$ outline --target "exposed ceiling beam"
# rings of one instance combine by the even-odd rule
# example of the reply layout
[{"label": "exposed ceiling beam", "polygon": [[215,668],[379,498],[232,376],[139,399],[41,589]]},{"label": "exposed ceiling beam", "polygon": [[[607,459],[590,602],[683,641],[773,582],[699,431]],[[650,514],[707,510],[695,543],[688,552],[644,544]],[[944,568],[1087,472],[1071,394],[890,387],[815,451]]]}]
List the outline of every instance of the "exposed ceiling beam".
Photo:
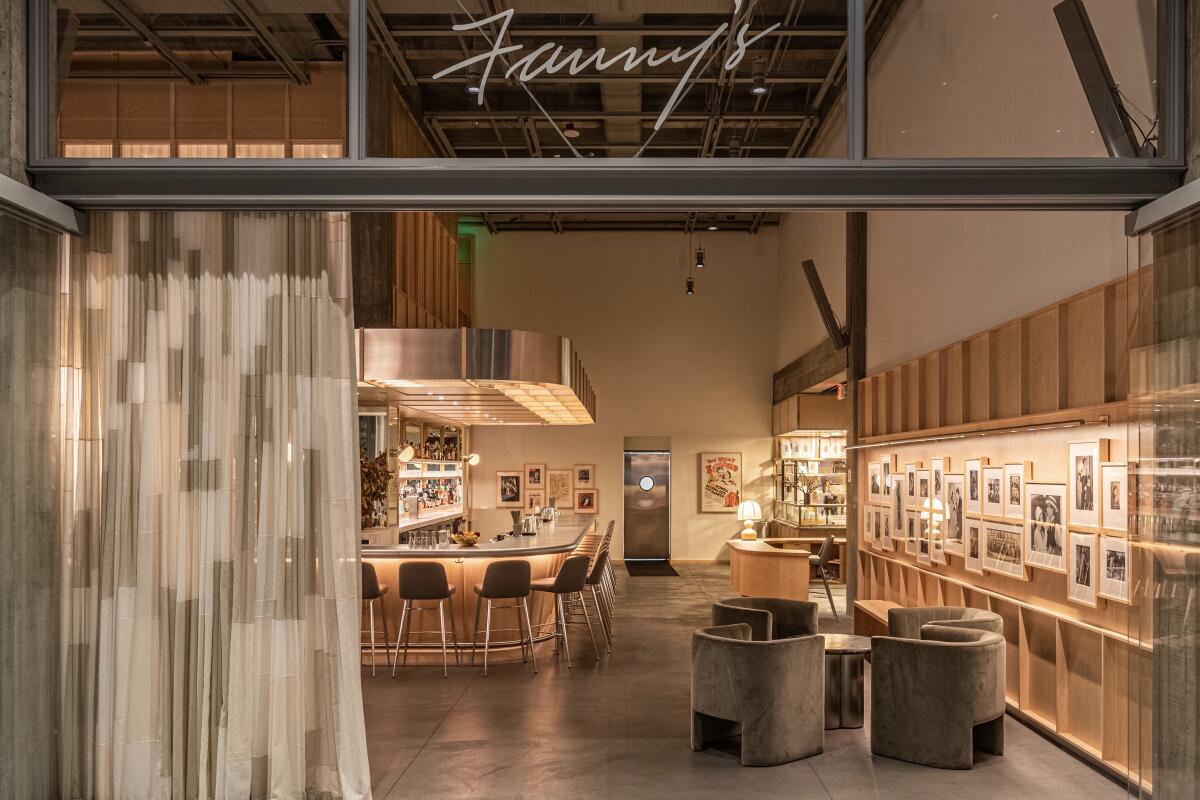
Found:
[{"label": "exposed ceiling beam", "polygon": [[384,55],[396,76],[398,84],[403,89],[417,84],[417,80],[406,60],[404,54],[387,28],[376,0],[367,0],[368,25],[375,38],[380,44]]},{"label": "exposed ceiling beam", "polygon": [[183,61],[141,18],[138,14],[121,0],[102,0],[127,26],[138,34],[146,44],[152,48],[169,63],[186,79],[194,85],[201,85],[205,83],[204,79]]},{"label": "exposed ceiling beam", "polygon": [[295,83],[306,86],[310,81],[308,77],[292,58],[249,0],[227,0],[242,20],[252,31],[268,52]]}]

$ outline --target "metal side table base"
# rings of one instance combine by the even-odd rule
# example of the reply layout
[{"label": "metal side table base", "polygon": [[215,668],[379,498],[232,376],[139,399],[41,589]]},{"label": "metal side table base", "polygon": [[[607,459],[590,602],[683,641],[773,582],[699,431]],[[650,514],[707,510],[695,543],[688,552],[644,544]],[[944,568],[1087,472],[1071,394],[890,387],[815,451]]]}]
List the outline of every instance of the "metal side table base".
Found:
[{"label": "metal side table base", "polygon": [[821,634],[825,639],[825,730],[861,728],[864,723],[864,665],[866,656],[870,651],[870,638],[838,634]]}]

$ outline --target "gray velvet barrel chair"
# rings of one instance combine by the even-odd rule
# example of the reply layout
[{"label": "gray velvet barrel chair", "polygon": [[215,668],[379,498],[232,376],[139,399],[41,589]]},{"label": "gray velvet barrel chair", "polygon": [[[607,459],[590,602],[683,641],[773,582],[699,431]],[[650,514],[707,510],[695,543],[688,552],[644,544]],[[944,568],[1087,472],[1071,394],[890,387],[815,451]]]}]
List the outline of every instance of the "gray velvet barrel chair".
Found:
[{"label": "gray velvet barrel chair", "polygon": [[744,766],[775,766],[823,752],[824,722],[824,640],[816,635],[754,641],[750,624],[740,623],[696,630],[692,639],[691,748],[697,752],[722,739],[741,734],[740,763]]},{"label": "gray velvet barrel chair", "polygon": [[760,641],[812,635],[818,633],[818,606],[814,602],[762,597],[736,597],[714,603],[712,607],[712,625],[719,626],[746,623],[751,627],[753,640]]},{"label": "gray velvet barrel chair", "polygon": [[983,630],[1003,635],[1003,619],[993,611],[963,607],[910,607],[908,608],[890,608],[888,614],[888,636],[913,639],[921,638],[921,630],[925,624],[934,623],[947,626]]},{"label": "gray velvet barrel chair", "polygon": [[871,749],[874,754],[938,768],[969,769],[973,766],[975,746],[997,755],[1003,755],[1005,700],[1005,639],[995,632],[933,622],[920,628],[920,638],[873,637],[871,664]]}]

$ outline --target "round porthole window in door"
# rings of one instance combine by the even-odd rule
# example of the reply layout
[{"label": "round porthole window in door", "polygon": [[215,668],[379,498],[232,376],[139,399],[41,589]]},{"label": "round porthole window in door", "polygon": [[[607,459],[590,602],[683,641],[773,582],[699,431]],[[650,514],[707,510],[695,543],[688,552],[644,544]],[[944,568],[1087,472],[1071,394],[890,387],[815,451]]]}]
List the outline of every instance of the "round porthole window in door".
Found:
[{"label": "round porthole window in door", "polygon": [[654,488],[655,482],[653,478],[649,476],[644,476],[639,480],[639,485],[642,490],[648,492]]}]

